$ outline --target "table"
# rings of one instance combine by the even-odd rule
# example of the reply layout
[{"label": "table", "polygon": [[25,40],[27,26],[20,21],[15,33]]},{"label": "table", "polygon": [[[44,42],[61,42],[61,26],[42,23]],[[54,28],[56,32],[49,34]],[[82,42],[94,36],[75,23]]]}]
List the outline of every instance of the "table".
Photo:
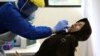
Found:
[{"label": "table", "polygon": [[15,47],[10,50],[5,50],[5,52],[8,56],[9,55],[15,54],[16,51],[21,54],[24,55],[33,55],[39,50],[40,44],[39,40],[36,40],[36,43],[32,45],[30,45],[25,48]]}]

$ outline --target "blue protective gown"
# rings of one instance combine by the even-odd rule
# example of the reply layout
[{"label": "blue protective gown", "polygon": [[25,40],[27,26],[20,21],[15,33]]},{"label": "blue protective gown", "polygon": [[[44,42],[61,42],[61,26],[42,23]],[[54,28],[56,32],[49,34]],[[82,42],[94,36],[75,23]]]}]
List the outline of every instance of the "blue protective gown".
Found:
[{"label": "blue protective gown", "polygon": [[0,7],[0,34],[10,31],[16,34],[24,37],[28,39],[34,40],[35,39],[43,38],[51,35],[52,33],[52,32],[51,28],[44,26],[40,26],[36,27],[31,25],[30,23],[25,20],[25,18],[18,10],[15,6],[14,4],[10,3],[6,3],[6,4]]}]

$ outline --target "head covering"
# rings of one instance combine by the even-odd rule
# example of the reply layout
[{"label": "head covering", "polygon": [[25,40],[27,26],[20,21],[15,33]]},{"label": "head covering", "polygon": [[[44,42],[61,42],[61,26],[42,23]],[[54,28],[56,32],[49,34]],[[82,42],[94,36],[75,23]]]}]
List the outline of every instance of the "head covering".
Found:
[{"label": "head covering", "polygon": [[72,33],[78,41],[84,41],[88,39],[91,34],[92,30],[88,20],[87,18],[82,18],[84,19],[81,19],[75,23],[80,22],[85,22],[85,24],[82,28],[82,29],[76,32],[74,32]]},{"label": "head covering", "polygon": [[44,7],[45,5],[45,4],[44,0],[30,0],[32,3],[39,7]]}]

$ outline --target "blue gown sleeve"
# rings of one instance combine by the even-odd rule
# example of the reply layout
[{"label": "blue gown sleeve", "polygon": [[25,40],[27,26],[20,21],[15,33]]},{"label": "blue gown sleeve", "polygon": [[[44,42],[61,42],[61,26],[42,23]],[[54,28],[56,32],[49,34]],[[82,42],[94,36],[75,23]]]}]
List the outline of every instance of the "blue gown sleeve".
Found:
[{"label": "blue gown sleeve", "polygon": [[24,37],[28,39],[32,39],[32,40],[46,37],[50,36],[52,33],[52,31],[50,27],[43,26],[39,26],[37,27],[33,26],[22,17],[20,13],[19,13],[14,5],[10,4],[6,4],[0,8],[0,21],[4,26],[6,28],[10,31],[14,33]]}]

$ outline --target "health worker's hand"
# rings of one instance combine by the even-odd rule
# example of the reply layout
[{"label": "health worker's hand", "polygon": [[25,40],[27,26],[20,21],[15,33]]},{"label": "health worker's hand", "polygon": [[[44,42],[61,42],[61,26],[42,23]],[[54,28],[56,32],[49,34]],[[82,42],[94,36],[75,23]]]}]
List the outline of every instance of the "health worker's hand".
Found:
[{"label": "health worker's hand", "polygon": [[57,32],[59,32],[69,28],[68,23],[68,21],[66,20],[60,20],[54,27],[54,31]]}]

